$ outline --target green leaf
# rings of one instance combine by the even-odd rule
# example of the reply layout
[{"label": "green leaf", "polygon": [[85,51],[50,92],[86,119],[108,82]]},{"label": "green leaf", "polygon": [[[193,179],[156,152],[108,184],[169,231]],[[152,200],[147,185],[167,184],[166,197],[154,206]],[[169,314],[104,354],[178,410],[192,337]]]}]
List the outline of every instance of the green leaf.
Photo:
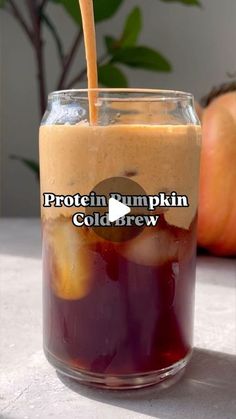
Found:
[{"label": "green leaf", "polygon": [[[94,0],[94,8],[95,22],[99,22],[108,19],[113,16],[121,5],[124,0]],[[62,5],[77,24],[81,25],[81,15],[78,0],[50,0],[53,2]]]},{"label": "green leaf", "polygon": [[104,39],[106,47],[108,53],[113,54],[115,49],[119,47],[119,41],[118,41],[113,37],[109,36],[105,36]]},{"label": "green leaf", "polygon": [[95,21],[98,22],[108,19],[114,15],[117,11],[123,2],[125,0],[94,0],[94,9]]},{"label": "green leaf", "polygon": [[4,7],[6,4],[6,0],[0,0],[0,8],[4,8]]},{"label": "green leaf", "polygon": [[59,57],[62,62],[63,62],[64,58],[64,54],[63,47],[61,40],[55,26],[46,14],[42,12],[41,14],[42,20],[43,21],[50,31],[55,41],[57,48]]},{"label": "green leaf", "polygon": [[11,155],[10,158],[16,160],[20,161],[21,162],[31,170],[33,171],[36,176],[37,180],[39,180],[39,166],[38,162],[25,158],[24,158],[20,156],[15,155]]},{"label": "green leaf", "polygon": [[142,28],[142,16],[141,11],[139,7],[135,7],[128,16],[126,20],[124,30],[121,38],[120,43],[122,47],[134,46],[136,44],[137,40]]},{"label": "green leaf", "polygon": [[137,7],[135,7],[128,16],[126,20],[124,29],[121,38],[119,39],[118,40],[111,36],[105,36],[104,39],[107,51],[110,54],[114,54],[115,50],[124,47],[134,46],[136,43],[140,32],[142,28],[142,17],[140,9]]},{"label": "green leaf", "polygon": [[98,73],[99,83],[107,87],[115,87],[119,88],[128,86],[128,84],[127,80],[125,76],[121,70],[115,66],[111,64],[106,64],[98,67]]},{"label": "green leaf", "polygon": [[159,0],[166,3],[172,3],[176,2],[181,3],[188,6],[201,6],[201,4],[199,0]]},{"label": "green leaf", "polygon": [[111,62],[117,62],[122,63],[128,66],[150,70],[163,72],[167,72],[171,71],[171,66],[167,59],[158,52],[150,48],[143,46],[139,46],[135,47],[129,47],[123,48],[118,50],[114,53]]}]

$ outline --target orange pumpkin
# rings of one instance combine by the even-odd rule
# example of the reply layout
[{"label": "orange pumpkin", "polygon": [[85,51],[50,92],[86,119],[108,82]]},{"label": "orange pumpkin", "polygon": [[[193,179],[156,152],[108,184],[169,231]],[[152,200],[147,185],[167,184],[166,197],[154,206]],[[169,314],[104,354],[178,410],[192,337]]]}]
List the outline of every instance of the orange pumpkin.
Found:
[{"label": "orange pumpkin", "polygon": [[201,163],[200,178],[200,192],[199,211],[198,234],[198,244],[212,253],[221,256],[231,256],[236,255],[236,92],[231,92],[215,98],[203,112],[202,121],[203,137]]}]

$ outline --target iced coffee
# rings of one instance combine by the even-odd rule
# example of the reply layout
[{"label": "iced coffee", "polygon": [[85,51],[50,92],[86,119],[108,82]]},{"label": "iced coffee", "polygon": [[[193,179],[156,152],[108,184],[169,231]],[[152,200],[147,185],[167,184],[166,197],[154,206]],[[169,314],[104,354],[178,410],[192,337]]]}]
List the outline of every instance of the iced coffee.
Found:
[{"label": "iced coffee", "polygon": [[[200,127],[193,108],[192,95],[177,92],[96,90],[96,107],[97,121],[92,126],[89,122],[89,93],[85,90],[57,92],[50,95],[48,108],[40,129],[40,151],[43,245],[44,309],[44,346],[47,357],[58,370],[83,382],[113,388],[133,388],[154,384],[182,369],[190,357],[192,346],[195,274],[197,204],[200,145]],[[87,195],[101,182],[110,177],[121,177],[134,180],[151,196],[163,191],[170,194],[173,190],[188,197],[189,206],[182,208],[161,208],[156,210],[159,216],[158,224],[154,227],[146,227],[135,237],[120,242],[106,239],[87,226],[77,227],[72,224],[72,216],[78,210],[74,207],[43,206],[43,194],[50,192],[60,196]]]}]

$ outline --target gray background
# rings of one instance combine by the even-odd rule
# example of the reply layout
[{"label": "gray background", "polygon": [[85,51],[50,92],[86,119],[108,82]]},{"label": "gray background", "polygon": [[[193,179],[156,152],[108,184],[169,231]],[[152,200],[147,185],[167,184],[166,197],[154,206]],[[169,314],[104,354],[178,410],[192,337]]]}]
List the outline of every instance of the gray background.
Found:
[{"label": "gray background", "polygon": [[[172,62],[174,69],[173,73],[165,74],[140,71],[126,71],[130,79],[130,85],[134,87],[172,88],[185,90],[193,92],[197,99],[206,93],[213,85],[218,84],[228,79],[227,72],[236,72],[236,56],[235,51],[236,31],[235,27],[236,7],[236,0],[202,0],[204,8],[186,7],[179,4],[165,4],[155,0],[127,0],[113,19],[100,24],[97,28],[98,50],[102,50],[102,35],[107,34],[119,35],[127,12],[135,5],[142,7],[146,6],[144,13],[144,27],[140,41],[161,51]],[[0,87],[0,172],[1,176],[0,193],[0,214],[4,216],[30,216],[38,214],[38,185],[32,173],[18,162],[9,159],[9,155],[16,154],[31,158],[37,158],[38,149],[37,140],[37,133],[39,118],[37,106],[37,95],[33,52],[21,29],[15,21],[5,13],[0,13],[1,42]],[[45,31],[48,77],[48,90],[54,90],[54,83],[57,79],[57,57],[53,42],[49,33]],[[71,20],[60,7],[50,6],[53,17],[61,29],[65,44],[68,45],[75,32],[75,26]],[[84,61],[84,52],[81,46],[73,71],[75,75]]]}]

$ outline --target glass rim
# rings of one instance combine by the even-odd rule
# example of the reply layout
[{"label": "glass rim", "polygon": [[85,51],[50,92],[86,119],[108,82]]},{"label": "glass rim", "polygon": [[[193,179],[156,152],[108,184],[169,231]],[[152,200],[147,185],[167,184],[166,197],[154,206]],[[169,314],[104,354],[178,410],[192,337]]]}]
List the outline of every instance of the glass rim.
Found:
[{"label": "glass rim", "polygon": [[71,94],[74,95],[78,95],[77,99],[88,99],[89,92],[94,93],[103,94],[98,99],[114,100],[127,99],[163,101],[189,100],[193,100],[194,97],[192,93],[177,90],[159,89],[137,88],[95,88],[91,89],[87,88],[83,88],[79,89],[71,89],[59,90],[49,93],[48,98],[51,99],[61,99],[66,96]]}]

